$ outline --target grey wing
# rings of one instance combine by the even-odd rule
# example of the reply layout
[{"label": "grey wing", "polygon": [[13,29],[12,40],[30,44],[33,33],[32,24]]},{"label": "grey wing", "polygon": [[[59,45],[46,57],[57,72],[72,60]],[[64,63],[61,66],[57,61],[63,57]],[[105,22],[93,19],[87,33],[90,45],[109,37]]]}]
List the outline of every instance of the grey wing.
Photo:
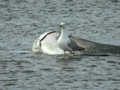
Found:
[{"label": "grey wing", "polygon": [[71,35],[69,35],[70,43],[68,43],[68,46],[74,51],[80,51],[86,49],[82,47],[81,47],[78,45],[77,44],[74,40],[74,38],[73,40]]}]

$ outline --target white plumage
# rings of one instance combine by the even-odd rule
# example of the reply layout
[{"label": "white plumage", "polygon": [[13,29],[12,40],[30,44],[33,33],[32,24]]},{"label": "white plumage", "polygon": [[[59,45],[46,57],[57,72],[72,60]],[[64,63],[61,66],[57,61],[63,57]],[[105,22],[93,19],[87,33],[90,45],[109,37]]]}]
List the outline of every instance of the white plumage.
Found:
[{"label": "white plumage", "polygon": [[38,52],[42,51],[44,53],[51,55],[55,55],[67,53],[71,53],[72,51],[73,49],[73,51],[78,49],[78,50],[80,49],[76,44],[69,36],[70,36],[64,29],[64,23],[61,23],[60,26],[61,31],[60,33],[55,31],[46,32],[41,35],[40,36],[37,40],[34,41],[32,49],[33,52]]},{"label": "white plumage", "polygon": [[38,39],[34,41],[32,49],[33,52],[37,53],[38,52],[42,52],[46,54],[52,55],[56,55],[55,54],[57,55],[60,54],[64,54],[64,50],[63,50],[59,47],[57,43],[57,39],[59,35],[59,33],[58,32],[54,32],[50,31],[51,32],[46,32],[41,35]]}]

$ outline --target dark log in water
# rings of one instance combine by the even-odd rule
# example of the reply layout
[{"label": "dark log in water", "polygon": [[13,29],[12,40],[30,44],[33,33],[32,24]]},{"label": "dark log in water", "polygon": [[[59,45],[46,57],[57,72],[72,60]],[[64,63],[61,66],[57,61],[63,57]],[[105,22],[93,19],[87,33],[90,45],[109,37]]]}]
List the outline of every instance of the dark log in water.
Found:
[{"label": "dark log in water", "polygon": [[77,44],[79,46],[85,49],[82,51],[82,50],[80,51],[84,53],[82,54],[93,55],[119,55],[120,53],[120,46],[105,44],[103,44],[91,41],[87,40],[72,36],[71,39],[75,41]]}]

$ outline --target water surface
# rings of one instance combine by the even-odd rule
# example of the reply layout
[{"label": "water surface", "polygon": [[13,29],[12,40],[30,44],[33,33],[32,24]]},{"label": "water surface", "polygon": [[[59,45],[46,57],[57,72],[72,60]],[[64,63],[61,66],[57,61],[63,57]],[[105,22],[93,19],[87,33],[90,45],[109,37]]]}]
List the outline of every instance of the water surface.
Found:
[{"label": "water surface", "polygon": [[112,44],[116,45],[120,45],[120,4],[119,0],[118,1],[110,0],[0,0],[0,90],[120,90],[120,57],[116,56],[84,56],[76,57],[56,56],[52,56],[41,54],[33,54],[31,50],[33,41],[42,33],[46,31],[53,30],[59,31],[58,24],[61,22],[67,22],[66,28],[69,32],[76,36],[86,39],[102,43]]}]

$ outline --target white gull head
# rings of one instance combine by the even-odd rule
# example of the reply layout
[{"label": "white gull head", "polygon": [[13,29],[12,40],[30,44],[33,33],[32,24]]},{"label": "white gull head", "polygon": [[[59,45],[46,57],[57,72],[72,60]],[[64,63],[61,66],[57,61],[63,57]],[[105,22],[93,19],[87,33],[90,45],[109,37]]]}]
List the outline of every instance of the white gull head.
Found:
[{"label": "white gull head", "polygon": [[63,22],[61,22],[60,25],[61,26],[65,25],[65,23]]}]

